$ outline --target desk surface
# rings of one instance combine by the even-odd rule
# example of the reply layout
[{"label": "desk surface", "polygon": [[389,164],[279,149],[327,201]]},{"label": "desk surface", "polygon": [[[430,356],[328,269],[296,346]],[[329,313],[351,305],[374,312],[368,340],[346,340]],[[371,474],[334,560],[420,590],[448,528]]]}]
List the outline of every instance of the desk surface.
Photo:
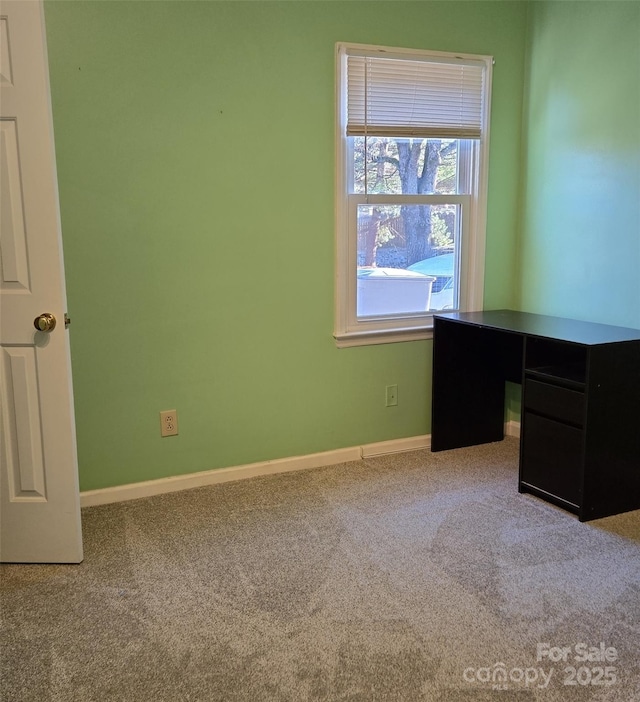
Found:
[{"label": "desk surface", "polygon": [[434,318],[448,319],[476,326],[544,338],[591,346],[603,344],[640,340],[640,330],[529,313],[509,310],[495,310],[491,311],[459,313],[461,312],[435,313]]}]

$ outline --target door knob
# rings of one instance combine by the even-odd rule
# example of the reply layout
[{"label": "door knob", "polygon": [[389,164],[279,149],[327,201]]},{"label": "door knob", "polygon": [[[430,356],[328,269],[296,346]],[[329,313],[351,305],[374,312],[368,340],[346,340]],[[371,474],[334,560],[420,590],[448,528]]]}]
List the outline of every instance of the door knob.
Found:
[{"label": "door knob", "polygon": [[51,332],[55,328],[56,324],[56,319],[54,315],[50,313],[44,313],[35,318],[34,322],[34,326],[38,331],[47,332]]}]

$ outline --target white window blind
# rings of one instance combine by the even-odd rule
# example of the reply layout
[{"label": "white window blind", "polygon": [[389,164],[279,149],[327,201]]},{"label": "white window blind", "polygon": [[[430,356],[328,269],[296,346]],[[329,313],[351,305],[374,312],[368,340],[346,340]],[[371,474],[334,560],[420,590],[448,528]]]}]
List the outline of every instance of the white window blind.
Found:
[{"label": "white window blind", "polygon": [[465,60],[436,61],[432,60],[405,60],[396,58],[349,55],[347,62],[347,136],[384,136],[427,138],[480,138],[482,131],[484,84],[484,63]]}]

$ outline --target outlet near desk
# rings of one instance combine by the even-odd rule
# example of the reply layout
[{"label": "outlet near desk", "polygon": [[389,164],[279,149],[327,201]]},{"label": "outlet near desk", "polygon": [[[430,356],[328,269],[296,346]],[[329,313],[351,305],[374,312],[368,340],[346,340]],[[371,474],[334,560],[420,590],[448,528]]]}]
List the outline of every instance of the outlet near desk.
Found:
[{"label": "outlet near desk", "polygon": [[161,435],[163,437],[178,435],[178,423],[177,410],[173,409],[173,410],[160,411]]}]

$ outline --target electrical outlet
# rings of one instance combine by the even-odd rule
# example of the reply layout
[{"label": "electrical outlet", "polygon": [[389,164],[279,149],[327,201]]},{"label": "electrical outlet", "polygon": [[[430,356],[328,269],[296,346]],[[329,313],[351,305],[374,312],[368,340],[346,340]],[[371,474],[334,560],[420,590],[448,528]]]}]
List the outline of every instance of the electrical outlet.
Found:
[{"label": "electrical outlet", "polygon": [[160,411],[161,433],[162,437],[177,435],[178,433],[178,425],[177,410],[173,409],[173,410]]},{"label": "electrical outlet", "polygon": [[395,406],[398,404],[398,388],[396,384],[386,386],[386,407]]}]

